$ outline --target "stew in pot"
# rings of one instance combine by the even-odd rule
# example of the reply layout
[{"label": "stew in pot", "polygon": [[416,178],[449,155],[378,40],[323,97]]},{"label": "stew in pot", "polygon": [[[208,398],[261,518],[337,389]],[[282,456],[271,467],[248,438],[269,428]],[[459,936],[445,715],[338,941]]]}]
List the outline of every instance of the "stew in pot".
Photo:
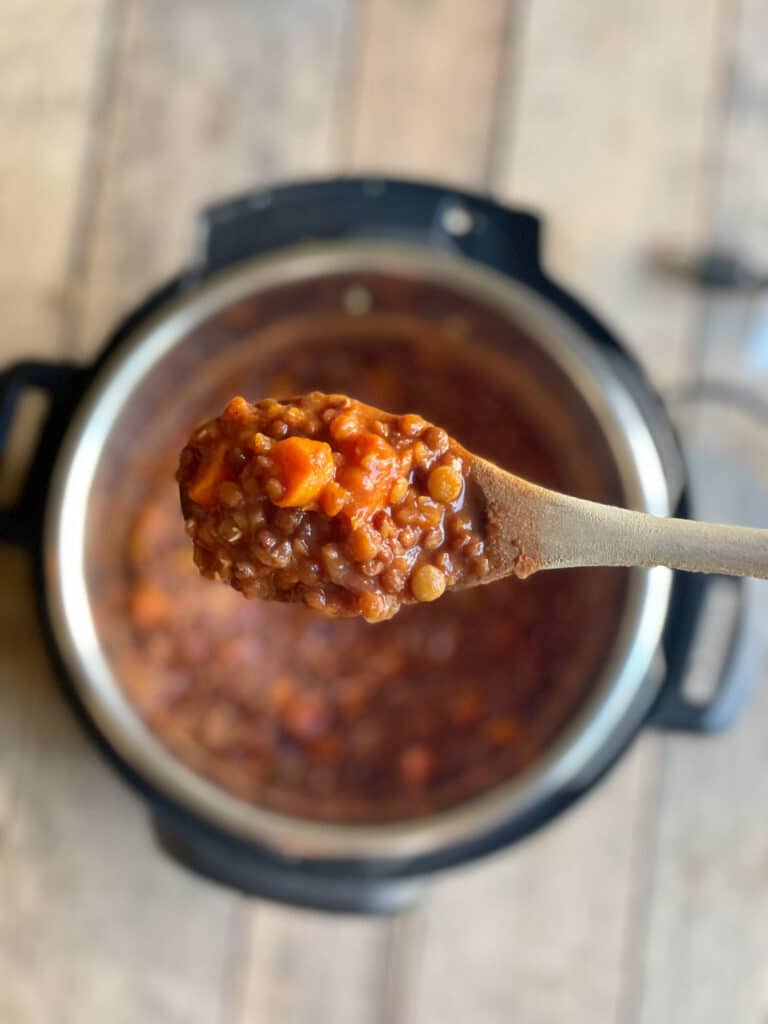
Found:
[{"label": "stew in pot", "polygon": [[[370,339],[363,327],[324,334],[315,317],[307,331],[271,348],[254,344],[244,352],[242,366],[207,366],[203,400],[200,380],[191,400],[177,382],[165,427],[152,423],[154,447],[134,448],[135,469],[107,488],[98,522],[131,523],[123,541],[108,540],[117,560],[108,572],[101,561],[100,629],[114,670],[129,699],[162,743],[189,767],[244,800],[297,816],[342,822],[378,822],[407,819],[450,807],[526,770],[571,722],[589,696],[611,646],[622,612],[626,578],[624,570],[572,570],[448,593],[437,602],[415,602],[390,620],[371,626],[360,617],[328,619],[301,605],[244,600],[234,589],[202,579],[192,563],[173,478],[183,438],[203,407],[212,415],[239,388],[250,394],[351,393],[400,415],[387,439],[366,423],[364,433],[417,450],[425,465],[411,509],[425,508],[436,522],[419,524],[420,552],[447,577],[452,570],[436,559],[443,553],[453,566],[484,555],[464,526],[457,476],[464,474],[441,433],[407,414],[416,407],[461,443],[534,481],[601,501],[618,495],[610,461],[595,448],[585,415],[532,397],[542,373],[511,357],[495,355],[481,338],[470,345],[435,326],[410,337],[402,326]],[[237,402],[217,425],[229,447],[243,424],[257,457],[282,451],[264,477],[276,481],[271,509],[250,502],[243,474],[199,471],[218,438],[199,434],[181,480],[199,499],[187,512],[198,530],[212,510],[221,536],[236,537],[239,508],[251,513],[264,551],[286,554],[286,585],[314,588],[314,544],[296,556],[293,541],[302,538],[299,505],[331,474],[326,455],[279,446],[292,438],[291,420],[300,414],[320,418],[316,439],[326,443],[331,430],[321,414],[329,407],[342,435],[348,408],[315,395],[306,407],[283,399],[257,407]],[[398,595],[419,585],[394,559],[368,577],[381,551],[367,515],[352,516],[329,565],[335,571],[343,558],[361,578],[381,581],[352,594]],[[396,509],[402,465],[376,477]],[[198,556],[211,571],[226,572],[215,545]],[[398,542],[407,552],[410,522],[395,522]],[[233,564],[231,573],[247,589],[250,574]],[[325,598],[346,607],[346,590]],[[238,326],[252,316],[245,307],[238,311]],[[333,500],[334,489],[312,500]],[[371,452],[389,450],[370,440]]]}]

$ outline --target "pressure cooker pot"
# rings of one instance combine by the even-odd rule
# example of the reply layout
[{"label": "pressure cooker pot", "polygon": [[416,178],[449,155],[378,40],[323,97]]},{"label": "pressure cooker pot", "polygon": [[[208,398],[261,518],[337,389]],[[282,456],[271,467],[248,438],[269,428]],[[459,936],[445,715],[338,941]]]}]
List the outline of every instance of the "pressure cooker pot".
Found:
[{"label": "pressure cooker pot", "polygon": [[302,608],[260,604],[196,576],[172,478],[179,449],[192,427],[216,414],[236,392],[253,399],[319,390],[350,393],[381,408],[424,414],[474,450],[539,483],[659,515],[689,515],[688,488],[681,450],[663,405],[634,361],[599,321],[546,275],[539,260],[539,220],[474,195],[413,183],[348,179],[259,191],[204,212],[192,264],[126,319],[92,367],[22,362],[2,375],[0,427],[7,434],[16,398],[32,386],[50,393],[49,414],[19,502],[0,514],[1,538],[29,546],[36,561],[41,614],[61,678],[91,733],[114,764],[146,799],[159,840],[170,855],[207,876],[269,898],[335,910],[392,911],[415,899],[429,874],[511,844],[555,816],[596,783],[644,726],[704,731],[722,727],[734,714],[747,683],[736,635],[709,700],[692,703],[682,687],[708,581],[659,568],[570,570],[453,594],[380,625],[324,621]]}]

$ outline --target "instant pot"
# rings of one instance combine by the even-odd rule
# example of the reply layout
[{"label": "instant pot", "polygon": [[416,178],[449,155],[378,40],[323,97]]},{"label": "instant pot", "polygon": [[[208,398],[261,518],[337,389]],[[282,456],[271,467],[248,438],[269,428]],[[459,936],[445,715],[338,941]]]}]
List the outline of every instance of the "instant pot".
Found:
[{"label": "instant pot", "polygon": [[241,801],[194,773],[170,754],[148,730],[118,687],[95,625],[86,562],[85,522],[93,507],[97,470],[127,447],[124,426],[129,411],[151,422],[157,367],[179,374],[204,373],[206,351],[230,344],[226,331],[212,337],[199,329],[214,315],[237,309],[240,302],[297,282],[309,288],[330,276],[344,283],[343,315],[376,317],[375,289],[359,284],[385,274],[445,289],[503,316],[565,374],[593,414],[618,472],[626,505],[660,515],[690,516],[689,488],[682,453],[665,408],[636,363],[599,319],[547,275],[540,260],[541,221],[531,213],[503,207],[485,197],[426,184],[370,178],[321,181],[255,192],[203,211],[191,265],[128,316],[92,366],[22,361],[0,376],[0,441],[7,439],[18,398],[29,388],[46,392],[50,407],[17,504],[0,510],[0,539],[24,546],[34,559],[40,611],[50,651],[74,707],[108,758],[145,799],[158,840],[169,854],[195,871],[252,894],[306,906],[343,911],[386,912],[404,907],[417,897],[429,875],[511,844],[555,817],[595,784],[644,726],[703,733],[725,727],[738,711],[751,680],[745,661],[745,616],[737,612],[710,697],[693,701],[683,687],[707,589],[714,585],[730,588],[737,605],[743,593],[740,580],[676,574],[662,568],[632,571],[621,625],[588,701],[561,737],[525,774],[431,817],[385,824],[345,825],[298,819]]}]

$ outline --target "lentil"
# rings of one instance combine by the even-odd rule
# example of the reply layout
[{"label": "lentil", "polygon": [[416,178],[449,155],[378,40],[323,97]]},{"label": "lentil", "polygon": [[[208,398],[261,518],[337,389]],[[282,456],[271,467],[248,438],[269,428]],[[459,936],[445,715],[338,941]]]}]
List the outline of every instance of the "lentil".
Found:
[{"label": "lentil", "polygon": [[425,564],[418,567],[412,575],[411,580],[412,591],[417,600],[423,602],[431,602],[441,597],[446,588],[446,574],[435,566]]},{"label": "lentil", "polygon": [[428,490],[433,500],[446,504],[454,502],[460,497],[463,487],[462,475],[458,470],[448,466],[438,466],[430,472],[428,479]]}]

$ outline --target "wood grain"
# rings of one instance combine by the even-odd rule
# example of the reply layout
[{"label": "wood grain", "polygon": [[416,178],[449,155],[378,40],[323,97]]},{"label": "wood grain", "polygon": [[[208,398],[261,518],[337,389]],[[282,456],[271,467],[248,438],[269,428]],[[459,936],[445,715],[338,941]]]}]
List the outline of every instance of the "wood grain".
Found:
[{"label": "wood grain", "polygon": [[3,713],[0,728],[0,760],[4,809],[0,832],[0,1019],[15,1024],[87,1024],[108,1020],[121,1024],[160,1019],[171,1024],[196,1024],[216,1019],[232,930],[233,897],[224,891],[195,881],[168,863],[154,849],[140,804],[114,776],[83,736],[54,681],[37,627],[28,566],[18,555],[4,554],[0,612],[0,630],[3,636]]},{"label": "wood grain", "polygon": [[56,347],[61,326],[71,234],[78,209],[78,185],[89,142],[90,112],[98,64],[97,57],[102,21],[106,14],[106,0],[62,0],[53,6],[28,0],[4,0],[0,17],[0,121],[3,139],[0,148],[0,234],[5,248],[0,263],[0,304],[4,313],[0,349],[4,362],[23,355],[51,353]]},{"label": "wood grain", "polygon": [[766,238],[768,234],[767,180],[761,158],[768,145],[768,59],[765,54],[768,44],[768,8],[762,0],[740,0],[740,4],[732,6],[724,29],[731,44],[730,59],[723,85],[723,114],[717,185],[715,190],[714,231],[717,242],[726,245],[733,245],[761,266],[767,265]]},{"label": "wood grain", "polygon": [[[753,635],[752,695],[745,713],[730,733],[700,743],[694,740],[669,743],[665,753],[658,837],[649,901],[649,928],[645,943],[644,988],[639,1020],[644,1024],[673,1020],[710,1024],[728,1019],[739,1024],[762,1023],[768,1016],[768,875],[768,832],[763,811],[768,802],[768,644],[757,626]],[[705,514],[730,515],[748,523],[768,521],[768,469],[765,465],[766,425],[754,425],[741,414],[714,407],[698,414],[690,447],[694,478],[700,481],[699,502]],[[710,682],[719,655],[696,658],[691,684],[701,689]],[[755,583],[749,585],[756,623],[764,622],[768,609],[768,585]]]},{"label": "wood grain", "polygon": [[91,353],[117,317],[185,263],[191,250],[195,215],[203,205],[250,187],[329,171],[333,165],[337,99],[347,3],[343,0],[303,0],[289,4],[240,0],[214,5],[204,0],[134,0],[130,7],[119,59],[118,88],[91,239],[79,352]]},{"label": "wood grain", "polygon": [[[722,134],[712,216],[712,245],[739,253],[758,270],[768,270],[768,181],[762,157],[768,148],[768,6],[761,0],[742,0],[727,26],[730,58],[723,86]],[[768,300],[765,291],[758,295],[713,293],[702,298],[700,314],[701,328],[695,339],[695,352],[709,375],[750,384],[764,394],[768,383]]]},{"label": "wood grain", "polygon": [[462,0],[425,0],[410,3],[403,0],[370,0],[363,18],[357,77],[352,79],[350,136],[347,157],[351,167],[477,186],[486,182],[495,113],[495,99],[507,65],[507,22],[514,0],[484,0],[479,4],[469,4]]},{"label": "wood grain", "polygon": [[[768,843],[764,809],[768,804],[768,645],[757,627],[753,697],[735,730],[710,743],[671,743],[665,757],[658,844],[649,899],[651,910],[647,939],[641,1024],[665,1020],[684,1020],[704,1024],[728,1020],[743,1024],[768,1020],[768,901],[766,895]],[[768,61],[768,8],[759,0],[742,0],[724,27],[729,48],[728,74],[723,84],[722,139],[712,214],[712,241],[765,265],[768,222],[768,185],[760,157],[768,145]],[[743,410],[715,404],[690,407],[682,423],[698,488],[699,514],[721,516],[749,525],[768,526],[768,421],[752,422]],[[693,336],[694,352],[701,361],[698,377],[730,378],[764,396],[768,365],[768,321],[764,302],[712,294],[700,298],[700,330]],[[750,591],[757,604],[757,621],[764,622],[768,607],[768,588],[757,585]],[[692,683],[710,676],[711,666],[701,659]]]},{"label": "wood grain", "polygon": [[519,96],[510,103],[508,116],[515,118],[507,153],[500,153],[498,187],[505,197],[540,208],[547,218],[547,264],[617,327],[659,383],[675,382],[682,374],[696,309],[690,290],[655,273],[650,256],[657,247],[697,245],[706,231],[724,41],[719,29],[717,0],[686,0],[671,6],[660,0],[635,0],[619,5],[603,0],[577,4],[554,0],[532,3],[519,75]]},{"label": "wood grain", "polygon": [[[0,1018],[14,1024],[82,1024],[107,1020],[127,1024],[154,1019],[187,1024],[215,1019],[220,1007],[222,977],[231,933],[233,897],[178,873],[154,853],[141,809],[98,758],[77,727],[52,675],[38,630],[28,562],[17,553],[1,551],[0,668],[4,680],[0,740]],[[20,355],[60,355],[73,311],[72,277],[82,224],[82,183],[90,181],[91,159],[105,125],[94,120],[104,82],[114,12],[102,3],[32,4],[4,6],[0,42],[0,110],[4,141],[0,154],[0,215],[6,247],[0,265],[4,314],[3,360]]]},{"label": "wood grain", "polygon": [[390,923],[376,919],[342,918],[264,904],[250,917],[240,1003],[235,1020],[239,1022],[276,1021],[298,1024],[377,1024],[382,1020],[382,1001],[384,997],[384,978]]},{"label": "wood grain", "polygon": [[631,809],[646,803],[654,780],[648,770],[647,738],[608,780],[577,809],[515,850],[449,876],[436,887],[428,910],[423,971],[413,1021],[439,1021],[443,1024],[498,1024],[513,1019],[530,1024],[570,1021],[623,1021],[621,997],[626,922],[634,909],[632,886],[636,848]]}]

